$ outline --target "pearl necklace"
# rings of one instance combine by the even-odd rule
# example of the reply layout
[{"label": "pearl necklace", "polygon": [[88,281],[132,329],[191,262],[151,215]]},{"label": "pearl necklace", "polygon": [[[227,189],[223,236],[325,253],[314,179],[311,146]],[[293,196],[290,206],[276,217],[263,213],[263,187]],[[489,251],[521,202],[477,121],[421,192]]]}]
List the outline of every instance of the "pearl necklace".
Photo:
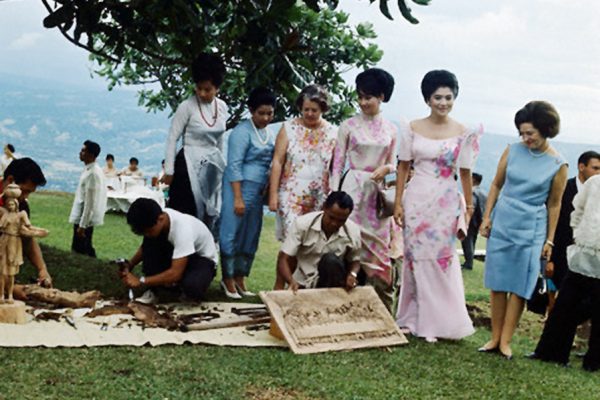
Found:
[{"label": "pearl necklace", "polygon": [[270,137],[270,132],[268,126],[266,126],[262,129],[265,133],[264,138],[263,137],[260,133],[260,129],[257,129],[252,119],[250,119],[251,124],[253,128],[258,140],[261,145],[261,146],[265,146],[269,141]]},{"label": "pearl necklace", "polygon": [[[202,105],[203,105],[197,95],[196,94],[196,98],[201,117],[208,127],[212,127],[215,126],[218,116],[218,112],[217,103],[216,99],[213,99],[214,105],[214,115],[210,117],[212,120],[212,124],[207,121],[202,110]],[[210,108],[210,103],[209,106]]]}]

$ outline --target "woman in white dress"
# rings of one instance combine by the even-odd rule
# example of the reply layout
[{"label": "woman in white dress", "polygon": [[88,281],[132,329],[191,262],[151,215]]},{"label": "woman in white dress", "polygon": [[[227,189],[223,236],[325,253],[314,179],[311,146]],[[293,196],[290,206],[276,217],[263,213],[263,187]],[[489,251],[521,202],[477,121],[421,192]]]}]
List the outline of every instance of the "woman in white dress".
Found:
[{"label": "woman in white dress", "polygon": [[[218,220],[221,207],[221,187],[225,161],[222,151],[222,141],[229,115],[227,104],[216,96],[224,78],[226,68],[218,55],[202,53],[192,63],[192,77],[195,85],[193,94],[179,105],[173,118],[167,141],[165,161],[165,175],[161,181],[170,186],[168,207],[195,216],[206,224],[217,241],[218,235]],[[177,141],[182,138],[182,148],[177,152]]]}]

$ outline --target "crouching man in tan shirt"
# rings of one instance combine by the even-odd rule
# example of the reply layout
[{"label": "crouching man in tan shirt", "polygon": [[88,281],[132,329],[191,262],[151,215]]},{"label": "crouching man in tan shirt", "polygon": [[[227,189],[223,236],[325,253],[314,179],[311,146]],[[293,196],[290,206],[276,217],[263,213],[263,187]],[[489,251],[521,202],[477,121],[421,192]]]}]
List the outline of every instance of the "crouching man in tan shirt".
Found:
[{"label": "crouching man in tan shirt", "polygon": [[278,256],[277,271],[293,291],[304,288],[345,287],[348,291],[357,285],[357,277],[360,267],[361,236],[359,226],[347,219],[353,210],[353,200],[348,194],[342,191],[337,191],[330,194],[325,202],[323,211],[312,212],[299,217],[295,220],[282,246]]}]

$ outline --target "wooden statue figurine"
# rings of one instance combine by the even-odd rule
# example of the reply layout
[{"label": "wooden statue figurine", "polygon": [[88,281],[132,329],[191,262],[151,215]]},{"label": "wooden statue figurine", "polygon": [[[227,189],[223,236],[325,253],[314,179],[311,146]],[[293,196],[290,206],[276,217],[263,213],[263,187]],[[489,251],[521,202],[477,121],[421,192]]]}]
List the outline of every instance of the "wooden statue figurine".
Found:
[{"label": "wooden statue figurine", "polygon": [[22,249],[22,237],[45,237],[48,233],[45,229],[34,227],[31,224],[25,211],[19,211],[18,201],[21,191],[17,185],[11,184],[4,190],[5,205],[6,211],[2,210],[0,221],[0,263],[0,269],[2,273],[0,277],[0,303],[4,303],[6,297],[9,304],[14,303],[13,298],[14,278],[23,262]]}]

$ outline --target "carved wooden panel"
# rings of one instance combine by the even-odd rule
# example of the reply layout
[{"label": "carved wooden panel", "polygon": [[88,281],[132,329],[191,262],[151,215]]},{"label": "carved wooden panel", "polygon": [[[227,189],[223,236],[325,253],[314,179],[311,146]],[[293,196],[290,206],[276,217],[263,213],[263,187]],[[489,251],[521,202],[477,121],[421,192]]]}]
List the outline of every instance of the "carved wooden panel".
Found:
[{"label": "carved wooden panel", "polygon": [[293,352],[297,354],[303,354],[371,347],[380,347],[407,344],[406,339],[372,287],[367,286],[356,288],[349,292],[341,288],[327,289],[308,289],[300,290],[295,294],[289,290],[262,292],[259,295],[269,310],[274,321]]}]

